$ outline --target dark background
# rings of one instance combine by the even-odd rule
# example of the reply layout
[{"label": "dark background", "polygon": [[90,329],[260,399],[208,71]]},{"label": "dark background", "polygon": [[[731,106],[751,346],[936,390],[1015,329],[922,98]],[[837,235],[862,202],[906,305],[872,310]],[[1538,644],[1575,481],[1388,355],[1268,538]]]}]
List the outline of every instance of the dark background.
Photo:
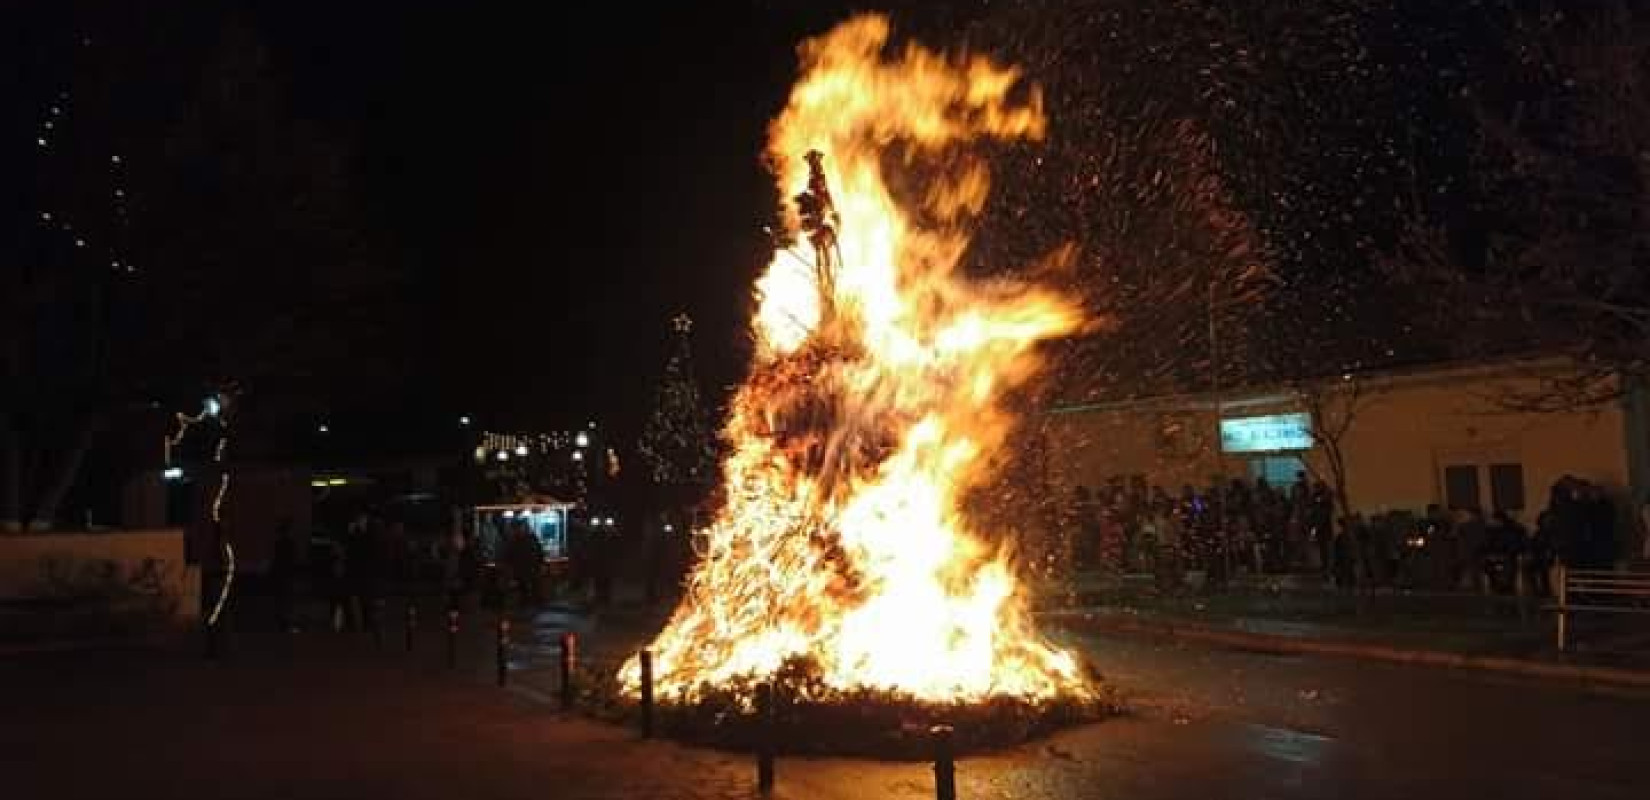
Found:
[{"label": "dark background", "polygon": [[[24,4],[11,31],[19,48],[95,32],[99,46],[143,40],[126,104],[135,109],[175,106],[227,26],[242,26],[266,49],[290,112],[348,150],[344,172],[376,243],[372,257],[396,276],[374,348],[344,336],[335,346],[362,368],[332,383],[307,413],[364,448],[409,446],[455,427],[460,413],[491,429],[552,429],[598,419],[630,440],[648,411],[672,338],[669,319],[683,310],[693,316],[698,372],[714,405],[739,378],[747,356],[751,283],[770,252],[763,230],[778,202],[760,158],[766,129],[796,76],[795,44],[848,16],[851,3],[768,0],[643,4],[348,3],[238,0],[211,8],[157,9],[139,4]],[[1038,153],[1001,159],[998,183],[1014,217],[992,227],[985,251],[1023,257],[1068,240],[1093,248],[1104,220],[1070,219],[1072,190],[1128,196],[1129,187],[1082,179],[1094,152],[1154,134],[1129,114],[1160,101],[1160,117],[1194,119],[1214,138],[1213,164],[1283,280],[1228,328],[1265,330],[1240,357],[1254,369],[1226,380],[1265,380],[1269,363],[1328,372],[1434,356],[1412,331],[1399,300],[1384,295],[1369,260],[1389,242],[1405,199],[1418,193],[1454,204],[1466,161],[1460,87],[1494,69],[1495,18],[1515,1],[1406,9],[1365,0],[1328,0],[1319,8],[1181,0],[1140,7],[1118,0],[925,2],[888,0],[898,31],[945,49],[968,44],[1035,67],[1030,78],[1046,86],[1054,134],[1048,167]],[[1164,359],[1209,352],[1199,308],[1196,282],[1187,296],[1138,303],[1184,312]],[[1206,362],[1188,357],[1177,379],[1211,373]],[[56,52],[43,44],[35,71],[50,76]],[[1078,277],[1097,287],[1109,265],[1098,262]],[[1125,370],[1114,382],[1158,390]],[[1084,115],[1102,103],[1115,113],[1092,122]],[[12,112],[28,123],[37,109],[25,101]],[[1180,214],[1167,224],[1197,226],[1196,214]]]},{"label": "dark background", "polygon": [[[748,288],[765,257],[762,225],[774,200],[759,159],[766,121],[779,109],[793,73],[795,35],[830,23],[829,9],[803,17],[750,3],[600,4],[587,7],[423,4],[249,3],[246,8],[294,70],[296,94],[310,111],[359,137],[365,184],[382,225],[397,233],[402,264],[413,277],[417,322],[407,355],[419,362],[406,386],[401,411],[450,421],[461,409],[493,427],[549,428],[594,416],[633,431],[651,403],[651,387],[669,352],[669,317],[682,310],[694,316],[700,374],[712,391],[737,381],[747,349]],[[376,416],[340,397],[339,415]]]}]

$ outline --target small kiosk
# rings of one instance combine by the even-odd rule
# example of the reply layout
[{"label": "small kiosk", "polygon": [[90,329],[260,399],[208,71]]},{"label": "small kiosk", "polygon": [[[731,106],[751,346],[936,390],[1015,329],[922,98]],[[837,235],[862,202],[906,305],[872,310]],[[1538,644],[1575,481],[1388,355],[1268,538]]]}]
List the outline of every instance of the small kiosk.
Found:
[{"label": "small kiosk", "polygon": [[575,504],[548,497],[529,496],[513,503],[475,506],[472,510],[471,529],[474,533],[478,554],[485,564],[494,562],[499,552],[504,533],[515,525],[525,525],[540,544],[547,564],[564,565],[569,555],[568,536],[569,516]]}]

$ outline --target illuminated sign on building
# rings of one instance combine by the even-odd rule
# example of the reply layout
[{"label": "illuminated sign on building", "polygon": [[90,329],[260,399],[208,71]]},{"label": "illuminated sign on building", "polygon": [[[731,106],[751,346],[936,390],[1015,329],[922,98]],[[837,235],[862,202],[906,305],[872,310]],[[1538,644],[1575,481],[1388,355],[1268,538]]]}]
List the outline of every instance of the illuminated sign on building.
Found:
[{"label": "illuminated sign on building", "polygon": [[1243,453],[1270,452],[1312,449],[1313,443],[1310,414],[1305,413],[1286,414],[1222,419],[1220,423],[1221,450],[1227,453]]}]

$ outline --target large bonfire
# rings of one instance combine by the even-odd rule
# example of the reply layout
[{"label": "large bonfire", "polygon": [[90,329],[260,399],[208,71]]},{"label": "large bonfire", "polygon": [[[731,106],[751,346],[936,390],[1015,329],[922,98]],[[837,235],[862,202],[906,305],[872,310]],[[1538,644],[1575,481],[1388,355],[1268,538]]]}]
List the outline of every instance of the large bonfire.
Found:
[{"label": "large bonfire", "polygon": [[[923,702],[1082,697],[1092,692],[1075,657],[1041,639],[1031,621],[1005,551],[976,535],[961,510],[963,495],[989,477],[986,456],[1003,445],[1014,419],[997,405],[1002,393],[1034,376],[1038,342],[1070,331],[1080,323],[1078,308],[1057,294],[1015,281],[968,281],[956,271],[989,188],[985,164],[969,147],[984,140],[1038,139],[1045,133],[1040,97],[1011,70],[982,58],[950,59],[915,46],[891,49],[887,20],[873,16],[854,19],[800,48],[804,73],[770,132],[769,149],[784,195],[796,198],[787,223],[799,244],[779,247],[758,286],[757,351],[749,378],[736,395],[725,433],[733,451],[725,463],[726,505],[705,532],[708,546],[691,577],[684,601],[653,645],[657,692],[684,700],[806,660],[825,689],[887,691]],[[926,189],[902,206],[888,188],[891,167],[910,184],[919,170]],[[640,670],[634,658],[619,674],[620,684],[634,693]]]}]

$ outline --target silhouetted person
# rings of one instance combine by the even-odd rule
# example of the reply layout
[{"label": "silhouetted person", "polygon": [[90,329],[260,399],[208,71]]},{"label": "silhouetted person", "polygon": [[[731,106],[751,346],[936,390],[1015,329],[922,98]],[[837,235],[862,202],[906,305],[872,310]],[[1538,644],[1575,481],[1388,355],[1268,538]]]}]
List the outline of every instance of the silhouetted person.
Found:
[{"label": "silhouetted person", "polygon": [[1473,588],[1484,574],[1483,558],[1485,554],[1486,528],[1482,513],[1476,508],[1463,508],[1456,512],[1456,548],[1451,577],[1453,588]]},{"label": "silhouetted person", "polygon": [[1101,537],[1100,512],[1088,487],[1084,486],[1077,486],[1074,493],[1072,513],[1075,531],[1075,541],[1071,557],[1075,563],[1070,566],[1080,570],[1094,568],[1097,564]]},{"label": "silhouetted person", "polygon": [[509,527],[505,533],[504,550],[501,565],[509,571],[517,590],[516,595],[523,604],[533,606],[539,602],[539,587],[544,555],[542,544],[523,520]]},{"label": "silhouetted person", "polygon": [[1357,576],[1358,546],[1355,521],[1349,518],[1343,519],[1342,530],[1333,540],[1332,569],[1335,585],[1339,588],[1347,590],[1354,588]]},{"label": "silhouetted person", "polygon": [[1486,580],[1493,591],[1500,594],[1510,594],[1515,588],[1519,558],[1524,552],[1527,536],[1526,531],[1503,510],[1496,510],[1487,524],[1483,553],[1480,560]]},{"label": "silhouetted person", "polygon": [[1614,505],[1602,488],[1589,482],[1579,488],[1580,511],[1583,525],[1586,531],[1585,540],[1586,544],[1585,567],[1593,569],[1610,569],[1614,567],[1618,548],[1616,532],[1616,515]]},{"label": "silhouetted person", "polygon": [[1333,526],[1333,499],[1330,491],[1326,484],[1320,481],[1312,486],[1307,503],[1307,523],[1311,537],[1318,550],[1320,567],[1326,577],[1332,576],[1334,567],[1333,556],[1334,531]]},{"label": "silhouetted person", "polygon": [[341,631],[347,623],[349,611],[348,607],[349,595],[344,579],[344,554],[339,544],[332,540],[325,540],[323,546],[313,551],[314,556],[308,566],[311,581],[327,605],[327,623],[335,631]]},{"label": "silhouetted person", "polygon": [[1556,559],[1555,541],[1556,515],[1549,509],[1539,515],[1535,529],[1529,538],[1526,548],[1526,578],[1534,595],[1542,597],[1551,595],[1551,570]]},{"label": "silhouetted person", "polygon": [[296,633],[297,628],[293,613],[297,560],[297,544],[292,533],[292,522],[288,519],[284,519],[278,524],[272,549],[268,575],[274,607],[277,629]]},{"label": "silhouetted person", "polygon": [[357,609],[360,628],[369,631],[377,630],[378,623],[375,605],[379,596],[382,564],[378,552],[377,521],[364,516],[351,529],[345,545],[345,578],[351,602]]}]

